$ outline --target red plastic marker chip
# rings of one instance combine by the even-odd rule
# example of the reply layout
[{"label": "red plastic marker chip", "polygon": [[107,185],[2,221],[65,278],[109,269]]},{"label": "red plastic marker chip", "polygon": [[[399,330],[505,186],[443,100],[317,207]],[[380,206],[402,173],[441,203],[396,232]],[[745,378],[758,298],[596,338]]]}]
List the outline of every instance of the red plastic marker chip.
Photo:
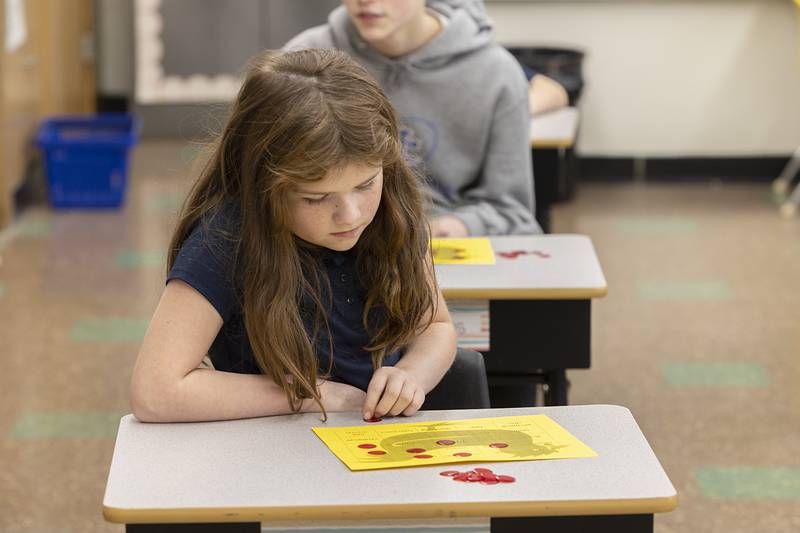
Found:
[{"label": "red plastic marker chip", "polygon": [[444,439],[442,440],[436,441],[436,444],[441,445],[451,445],[455,444],[455,441],[454,440]]},{"label": "red plastic marker chip", "polygon": [[386,452],[381,450],[374,450],[367,452],[368,454],[375,455],[382,455],[386,454]]},{"label": "red plastic marker chip", "polygon": [[472,455],[471,453],[465,452],[460,452],[452,454],[457,457],[468,457]]},{"label": "red plastic marker chip", "polygon": [[374,444],[370,444],[366,443],[364,444],[360,444],[359,443],[358,448],[365,449],[371,449],[376,448],[376,445]]},{"label": "red plastic marker chip", "polygon": [[416,454],[425,452],[426,450],[422,448],[410,448],[406,450],[407,453]]},{"label": "red plastic marker chip", "polygon": [[380,418],[371,418],[367,420],[366,421],[366,422],[371,423],[382,422],[382,419]]},{"label": "red plastic marker chip", "polygon": [[498,252],[498,256],[499,255],[504,258],[511,259],[515,259],[519,256],[525,254],[525,252],[520,250],[514,250],[516,251],[504,252]]},{"label": "red plastic marker chip", "polygon": [[508,444],[500,442],[496,442],[498,443],[493,443],[489,444],[489,447],[496,448],[504,448],[508,447]]},{"label": "red plastic marker chip", "polygon": [[426,454],[417,454],[419,455],[414,455],[415,458],[424,459],[429,459],[433,457],[432,455]]},{"label": "red plastic marker chip", "polygon": [[439,474],[442,476],[450,477],[455,481],[476,483],[480,483],[486,485],[494,485],[500,483],[509,483],[517,481],[513,476],[503,475],[495,475],[490,469],[484,468],[474,468],[476,469],[464,472],[454,471],[444,471]]}]

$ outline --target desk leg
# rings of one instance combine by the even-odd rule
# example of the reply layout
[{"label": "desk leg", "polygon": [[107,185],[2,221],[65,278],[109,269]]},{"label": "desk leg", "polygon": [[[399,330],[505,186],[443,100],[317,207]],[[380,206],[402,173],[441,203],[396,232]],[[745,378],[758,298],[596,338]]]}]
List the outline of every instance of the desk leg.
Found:
[{"label": "desk leg", "polygon": [[182,524],[126,524],[126,533],[260,533],[262,525],[258,522],[252,522],[250,523],[234,523]]},{"label": "desk leg", "polygon": [[561,406],[568,405],[567,401],[568,393],[568,382],[565,369],[557,369],[553,370],[549,370],[545,372],[546,380],[546,390],[544,396],[544,402],[545,406]]},{"label": "desk leg", "polygon": [[641,515],[602,515],[573,517],[569,516],[543,517],[491,518],[491,533],[527,533],[539,531],[543,532],[576,533],[653,533],[653,514],[643,514]]},{"label": "desk leg", "polygon": [[544,233],[550,233],[551,219],[550,214],[551,206],[557,199],[562,162],[559,152],[553,149],[532,149],[531,153],[533,164],[535,209],[536,219]]}]

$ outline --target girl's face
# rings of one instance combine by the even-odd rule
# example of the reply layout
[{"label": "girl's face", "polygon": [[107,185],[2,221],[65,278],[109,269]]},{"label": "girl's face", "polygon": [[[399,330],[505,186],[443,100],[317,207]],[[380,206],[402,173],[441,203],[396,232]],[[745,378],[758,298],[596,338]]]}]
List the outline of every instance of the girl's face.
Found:
[{"label": "girl's face", "polygon": [[420,24],[426,13],[424,0],[342,0],[350,17],[362,38],[368,43],[375,45],[406,31],[411,27]]},{"label": "girl's face", "polygon": [[331,170],[323,179],[313,183],[299,185],[288,193],[290,213],[289,226],[294,235],[310,243],[336,251],[345,251],[351,249],[357,242],[364,229],[371,223],[378,209],[381,199],[383,180],[383,167],[360,164],[349,164],[339,169]]}]

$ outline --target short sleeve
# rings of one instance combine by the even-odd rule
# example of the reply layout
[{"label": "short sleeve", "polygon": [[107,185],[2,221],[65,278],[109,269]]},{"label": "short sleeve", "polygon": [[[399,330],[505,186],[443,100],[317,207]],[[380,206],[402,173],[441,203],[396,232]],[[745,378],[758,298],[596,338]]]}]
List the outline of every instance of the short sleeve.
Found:
[{"label": "short sleeve", "polygon": [[167,283],[176,278],[186,282],[206,298],[222,318],[226,323],[241,306],[236,273],[235,260],[238,243],[238,234],[231,231],[233,228],[229,217],[219,215],[201,219],[183,243],[167,278]]},{"label": "short sleeve", "polygon": [[526,77],[529,82],[534,76],[538,74],[539,73],[535,70],[523,64],[521,64],[521,66]]}]

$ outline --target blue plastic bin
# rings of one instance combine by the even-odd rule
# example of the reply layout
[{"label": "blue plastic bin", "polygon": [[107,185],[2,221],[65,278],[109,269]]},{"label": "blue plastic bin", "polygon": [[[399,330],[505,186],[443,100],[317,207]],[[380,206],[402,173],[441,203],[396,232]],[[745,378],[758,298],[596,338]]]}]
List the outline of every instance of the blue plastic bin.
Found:
[{"label": "blue plastic bin", "polygon": [[136,144],[141,127],[141,121],[134,115],[119,113],[107,113],[95,115],[55,117],[43,121],[37,133],[36,142],[43,150],[48,184],[49,203],[56,208],[116,208],[123,204],[128,177],[130,147]]}]

